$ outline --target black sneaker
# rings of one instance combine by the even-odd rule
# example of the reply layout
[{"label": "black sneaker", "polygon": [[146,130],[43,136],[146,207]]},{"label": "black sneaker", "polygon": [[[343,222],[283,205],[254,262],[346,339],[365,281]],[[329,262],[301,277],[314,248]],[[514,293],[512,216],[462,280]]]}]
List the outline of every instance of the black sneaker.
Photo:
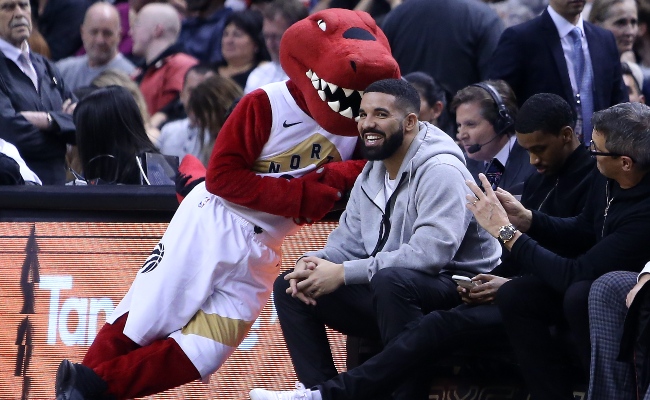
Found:
[{"label": "black sneaker", "polygon": [[81,364],[77,364],[73,363],[68,360],[63,360],[58,367],[56,375],[55,386],[56,400],[101,400],[111,398],[105,394],[107,387],[107,383],[102,379],[90,368]]}]

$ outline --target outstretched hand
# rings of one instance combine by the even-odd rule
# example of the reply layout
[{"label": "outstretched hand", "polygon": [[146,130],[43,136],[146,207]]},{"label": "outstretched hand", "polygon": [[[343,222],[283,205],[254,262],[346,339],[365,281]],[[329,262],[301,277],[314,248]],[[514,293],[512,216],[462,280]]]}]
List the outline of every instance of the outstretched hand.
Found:
[{"label": "outstretched hand", "polygon": [[485,191],[484,193],[474,181],[466,181],[467,185],[473,193],[466,196],[468,202],[466,206],[474,215],[478,223],[489,233],[494,237],[498,237],[500,227],[510,224],[508,215],[491,186],[485,175],[481,173],[479,178]]}]

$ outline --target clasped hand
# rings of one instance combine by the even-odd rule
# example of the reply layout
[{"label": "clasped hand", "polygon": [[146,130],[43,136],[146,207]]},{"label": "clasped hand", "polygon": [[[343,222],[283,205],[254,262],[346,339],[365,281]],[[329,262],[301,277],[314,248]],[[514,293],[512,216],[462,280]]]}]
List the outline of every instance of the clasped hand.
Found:
[{"label": "clasped hand", "polygon": [[308,256],[302,258],[297,262],[293,272],[288,274],[283,278],[290,281],[290,287],[286,290],[286,294],[290,294],[308,305],[316,305],[316,299],[321,296],[332,292],[344,284],[344,270],[342,264],[336,264],[320,258]]}]

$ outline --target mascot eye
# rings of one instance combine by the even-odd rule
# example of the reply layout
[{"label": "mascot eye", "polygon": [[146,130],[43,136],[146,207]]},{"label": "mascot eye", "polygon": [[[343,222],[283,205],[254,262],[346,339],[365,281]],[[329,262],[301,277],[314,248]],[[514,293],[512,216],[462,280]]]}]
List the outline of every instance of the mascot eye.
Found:
[{"label": "mascot eye", "polygon": [[318,20],[317,23],[318,27],[323,31],[326,31],[326,25],[325,21],[321,20]]}]

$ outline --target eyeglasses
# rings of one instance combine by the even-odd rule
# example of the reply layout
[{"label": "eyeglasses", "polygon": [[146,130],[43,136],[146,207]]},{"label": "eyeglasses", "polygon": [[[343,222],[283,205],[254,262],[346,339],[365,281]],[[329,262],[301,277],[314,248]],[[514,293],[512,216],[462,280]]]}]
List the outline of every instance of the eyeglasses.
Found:
[{"label": "eyeglasses", "polygon": [[633,161],[635,161],[631,156],[627,156],[623,154],[612,152],[602,152],[598,150],[593,140],[593,138],[590,142],[589,147],[589,151],[592,157],[593,156],[601,156],[618,157],[625,156],[629,158]]},{"label": "eyeglasses", "polygon": [[602,156],[619,157],[623,155],[618,153],[612,152],[602,152],[598,150],[593,140],[593,138],[590,142],[589,147],[589,151],[592,156]]}]

